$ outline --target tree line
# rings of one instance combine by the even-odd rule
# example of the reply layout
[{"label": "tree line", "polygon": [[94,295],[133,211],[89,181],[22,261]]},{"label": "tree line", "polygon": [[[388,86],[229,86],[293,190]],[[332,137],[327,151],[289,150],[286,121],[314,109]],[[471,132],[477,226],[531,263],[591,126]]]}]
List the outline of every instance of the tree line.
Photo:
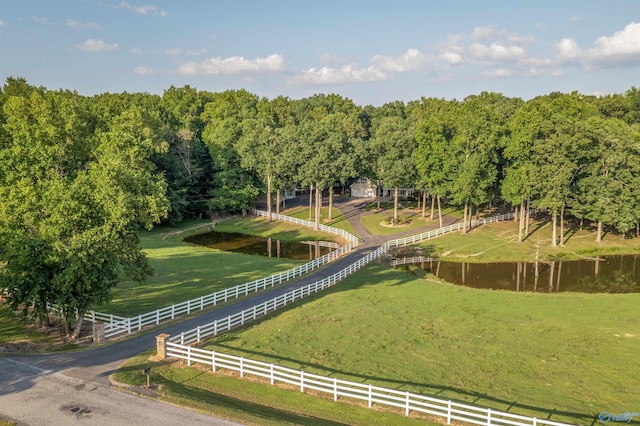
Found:
[{"label": "tree line", "polygon": [[337,94],[319,94],[303,99],[263,98],[242,89],[213,93],[186,86],[166,89],[163,94],[128,93],[81,96],[77,92],[36,87],[21,78],[9,78],[0,93],[0,287],[11,289],[10,302],[26,314],[46,319],[49,304],[61,307],[69,335],[80,332],[82,314],[92,305],[109,300],[109,291],[123,273],[137,280],[149,275],[150,268],[139,248],[135,230],[164,221],[172,223],[217,212],[247,210],[261,194],[266,196],[269,212],[285,190],[306,186],[315,191],[315,220],[318,225],[323,192],[328,193],[331,212],[333,188],[364,177],[395,191],[394,217],[397,221],[397,188],[416,188],[440,207],[441,198],[464,208],[465,228],[478,208],[501,200],[519,209],[521,242],[528,232],[526,218],[531,208],[545,208],[553,218],[553,246],[563,241],[564,219],[570,217],[595,223],[599,242],[606,226],[627,234],[640,223],[640,90],[633,87],[623,94],[596,97],[579,94],[550,93],[527,101],[484,91],[460,101],[424,97],[407,103],[395,101],[379,107],[359,105]]}]

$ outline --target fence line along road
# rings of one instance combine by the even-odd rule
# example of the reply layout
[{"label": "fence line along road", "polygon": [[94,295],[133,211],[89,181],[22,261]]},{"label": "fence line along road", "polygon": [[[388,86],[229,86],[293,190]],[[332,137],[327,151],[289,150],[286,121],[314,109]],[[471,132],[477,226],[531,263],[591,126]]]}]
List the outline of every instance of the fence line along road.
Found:
[{"label": "fence line along road", "polygon": [[[245,373],[258,375],[265,374],[265,365],[269,365],[269,377],[273,385],[275,381],[300,385],[300,390],[311,389],[334,394],[334,400],[341,396],[367,400],[370,408],[373,403],[404,408],[406,416],[412,411],[445,417],[448,423],[455,420],[484,425],[505,425],[520,426],[539,425],[562,426],[566,424],[495,411],[491,409],[456,403],[449,400],[438,399],[405,392],[348,382],[294,370],[276,377],[274,371],[287,371],[286,368],[238,357],[235,365],[232,361],[226,364],[220,361],[226,357],[233,359],[234,357],[216,352],[208,351],[190,346],[266,315],[297,300],[326,289],[350,275],[386,253],[392,247],[411,244],[461,229],[464,224],[454,224],[446,227],[401,239],[390,241],[337,273],[308,285],[283,294],[268,301],[196,328],[171,337],[166,342],[166,356],[186,359],[189,365],[194,362],[210,365],[214,368],[229,368],[239,372],[242,378]],[[514,213],[473,221],[473,226],[513,219]],[[254,370],[249,369],[248,365],[258,365]],[[338,383],[342,389],[338,393]]]},{"label": "fence line along road", "polygon": [[407,417],[413,412],[446,418],[448,425],[454,420],[480,425],[515,426],[568,426],[568,424],[514,414],[422,395],[414,393],[359,383],[318,375],[273,364],[202,349],[169,341],[166,345],[166,355],[186,360],[189,367],[194,362],[210,366],[214,372],[218,369],[225,369],[238,372],[241,378],[250,375],[269,379],[271,385],[283,383],[298,387],[301,392],[312,390],[333,396],[335,402],[341,397],[366,401],[368,408],[372,408],[373,404],[400,408]]},{"label": "fence line along road", "polygon": [[[138,331],[149,325],[157,325],[166,320],[173,319],[180,315],[186,314],[235,299],[288,281],[301,276],[329,263],[352,250],[360,241],[357,237],[343,230],[320,224],[320,230],[342,237],[347,241],[345,245],[325,255],[290,270],[229,288],[132,317],[123,317],[111,314],[94,311],[90,311],[85,315],[85,319],[93,322],[100,321],[105,323],[105,337],[109,338]],[[307,227],[314,227],[316,223],[279,214],[272,214],[272,218]],[[268,217],[268,213],[253,209],[253,213],[258,216]]]}]

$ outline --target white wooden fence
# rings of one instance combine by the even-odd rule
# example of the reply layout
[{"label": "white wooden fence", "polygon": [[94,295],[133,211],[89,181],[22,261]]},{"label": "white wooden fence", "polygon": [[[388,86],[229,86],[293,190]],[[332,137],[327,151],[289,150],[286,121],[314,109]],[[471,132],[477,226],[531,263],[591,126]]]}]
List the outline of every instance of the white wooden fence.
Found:
[{"label": "white wooden fence", "polygon": [[[90,311],[85,315],[85,319],[93,322],[100,321],[105,322],[105,337],[108,338],[137,331],[148,325],[156,325],[165,320],[172,319],[180,315],[186,314],[235,299],[288,281],[308,273],[322,266],[351,251],[360,242],[357,237],[343,230],[323,225],[319,228],[325,232],[340,236],[347,240],[347,244],[332,252],[290,270],[199,297],[132,317],[123,317],[95,311]],[[312,222],[281,215],[273,214],[274,218],[303,226],[312,227],[316,225]],[[269,216],[265,213],[254,209],[253,213],[259,216]]]},{"label": "white wooden fence", "polygon": [[189,367],[193,362],[210,366],[214,372],[218,369],[225,369],[239,372],[241,379],[247,374],[268,379],[271,385],[283,383],[299,387],[300,391],[312,390],[333,396],[334,402],[341,398],[347,398],[366,401],[370,409],[374,404],[399,408],[407,417],[412,412],[421,413],[446,418],[448,424],[455,420],[478,425],[519,426],[566,426],[567,424],[494,410],[438,398],[361,383],[354,382],[313,374],[276,365],[198,348],[170,341],[166,345],[166,355],[186,360]]},{"label": "white wooden fence", "polygon": [[[300,387],[302,393],[306,389],[332,394],[336,400],[340,397],[347,397],[368,401],[368,407],[377,404],[402,408],[407,416],[411,411],[445,417],[448,424],[455,420],[482,425],[516,426],[535,425],[564,426],[566,424],[503,412],[426,396],[316,375],[275,365],[201,349],[190,346],[238,327],[309,295],[314,294],[331,286],[352,274],[387,252],[389,248],[411,244],[461,229],[463,224],[455,224],[446,227],[405,238],[390,241],[337,273],[318,281],[283,294],[268,301],[207,324],[202,325],[169,338],[166,343],[166,355],[187,360],[188,365],[194,362],[212,366],[213,372],[218,368],[225,368],[240,372],[241,377],[248,374],[269,378],[272,384],[279,382],[293,384]],[[511,219],[515,216],[512,213],[472,222],[473,226]]]}]

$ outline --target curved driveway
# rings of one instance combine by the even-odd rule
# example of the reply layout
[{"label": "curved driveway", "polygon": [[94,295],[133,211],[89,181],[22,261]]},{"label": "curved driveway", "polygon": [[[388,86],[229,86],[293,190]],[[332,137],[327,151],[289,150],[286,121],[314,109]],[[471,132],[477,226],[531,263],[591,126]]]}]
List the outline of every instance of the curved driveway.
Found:
[{"label": "curved driveway", "polygon": [[[168,325],[159,325],[150,332],[94,349],[80,352],[46,355],[0,356],[0,417],[12,419],[20,424],[45,425],[84,423],[94,425],[154,425],[195,424],[205,421],[209,424],[227,425],[231,423],[198,414],[190,410],[121,392],[111,388],[109,377],[126,359],[155,346],[155,336],[161,333],[173,335],[222,318],[264,302],[294,289],[314,282],[340,271],[377,248],[388,240],[419,233],[434,227],[430,226],[386,237],[370,234],[360,222],[360,216],[366,214],[360,208],[366,200],[351,200],[337,204],[356,232],[365,241],[352,252],[294,283],[258,293],[237,302],[186,320]],[[446,216],[445,226],[456,220]]]}]

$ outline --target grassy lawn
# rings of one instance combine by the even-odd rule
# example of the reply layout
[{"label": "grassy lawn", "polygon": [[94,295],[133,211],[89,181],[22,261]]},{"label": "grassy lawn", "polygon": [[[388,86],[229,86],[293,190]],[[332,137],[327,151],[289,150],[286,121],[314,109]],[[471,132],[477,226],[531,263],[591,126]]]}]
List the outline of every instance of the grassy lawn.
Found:
[{"label": "grassy lawn", "polygon": [[432,424],[422,419],[408,418],[392,413],[371,410],[366,408],[343,404],[336,404],[332,399],[320,398],[251,380],[239,380],[235,377],[223,373],[213,375],[196,366],[180,368],[175,364],[155,361],[149,352],[127,361],[113,377],[118,382],[138,386],[146,386],[146,376],[140,373],[143,368],[151,367],[150,379],[152,386],[162,401],[190,408],[230,420],[249,425],[275,425],[298,424],[323,426],[342,425],[373,425],[377,424],[394,425],[427,425]]},{"label": "grassy lawn", "polygon": [[[383,211],[368,215],[361,216],[361,222],[369,232],[375,235],[392,235],[396,233],[414,230],[419,233],[420,229],[428,225],[436,226],[438,222],[437,210],[434,216],[434,220],[430,220],[430,209],[427,210],[425,219],[421,217],[421,210],[410,208],[399,209],[398,215],[411,221],[410,225],[391,226],[384,224],[385,218],[393,216],[393,203],[382,203]],[[454,206],[443,206],[442,215],[446,215],[458,218],[462,217],[462,211]]]},{"label": "grassy lawn", "polygon": [[[248,328],[227,334],[206,344],[208,348],[330,376],[467,402],[506,411],[567,422],[589,424],[600,411],[619,412],[638,410],[637,378],[640,373],[636,357],[640,351],[639,294],[614,295],[604,294],[542,294],[476,290],[418,278],[375,264],[310,301],[277,314],[268,320]],[[206,380],[213,391],[218,392],[216,374],[198,375],[198,381]],[[284,396],[293,408],[297,395],[293,392]],[[239,380],[237,388],[250,386]]]},{"label": "grassy lawn", "polygon": [[[304,262],[287,259],[281,259],[219,251],[183,242],[182,239],[188,235],[205,232],[213,228],[208,225],[208,221],[190,221],[181,224],[177,227],[159,227],[151,231],[140,233],[141,243],[156,274],[144,282],[125,281],[118,284],[114,290],[113,299],[109,304],[97,307],[97,310],[124,316],[136,315],[184,301],[290,269]],[[224,221],[217,224],[215,230],[289,240],[302,240],[333,239],[327,234],[279,222],[269,223],[266,219],[247,217]]]},{"label": "grassy lawn", "polygon": [[595,230],[586,228],[581,231],[576,227],[570,228],[566,231],[564,247],[551,247],[552,230],[551,223],[547,221],[533,222],[530,226],[530,236],[521,244],[517,244],[518,224],[512,221],[480,226],[465,235],[459,233],[451,233],[423,243],[424,246],[434,246],[439,257],[444,260],[471,262],[535,261],[537,251],[540,260],[551,260],[555,259],[574,260],[584,257],[592,257],[596,255],[640,253],[640,238],[627,238],[611,233],[607,234],[599,245],[595,243]]},{"label": "grassy lawn", "polygon": [[[320,222],[322,224],[346,231],[353,235],[357,235],[348,221],[341,211],[334,206],[332,209],[332,220],[328,220],[328,215],[329,207],[321,207]],[[300,219],[309,220],[313,221],[314,219],[309,219],[309,210],[308,205],[304,207],[297,207],[285,210],[282,214]]]}]

